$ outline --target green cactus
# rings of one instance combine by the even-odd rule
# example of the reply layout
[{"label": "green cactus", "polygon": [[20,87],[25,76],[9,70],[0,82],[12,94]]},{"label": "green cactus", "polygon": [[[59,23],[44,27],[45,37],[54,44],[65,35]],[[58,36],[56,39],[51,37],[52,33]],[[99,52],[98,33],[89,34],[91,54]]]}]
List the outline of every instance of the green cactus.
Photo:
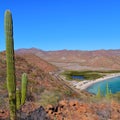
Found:
[{"label": "green cactus", "polygon": [[27,90],[27,74],[25,73],[22,74],[22,79],[21,92],[21,105],[23,105],[25,103]]},{"label": "green cactus", "polygon": [[5,27],[6,43],[6,55],[7,71],[7,86],[9,98],[10,115],[10,119],[12,120],[16,120],[16,86],[15,71],[15,67],[14,54],[14,50],[13,35],[13,24],[12,15],[10,11],[8,10],[6,10],[5,15]]},{"label": "green cactus", "polygon": [[21,106],[21,93],[19,88],[17,88],[16,91],[16,106],[17,110],[19,110]]},{"label": "green cactus", "polygon": [[17,88],[16,91],[16,107],[18,111],[20,109],[22,105],[24,105],[26,99],[27,87],[27,74],[25,73],[22,74],[22,79],[21,90]]},{"label": "green cactus", "polygon": [[18,111],[25,102],[27,90],[27,76],[25,72],[22,76],[22,80],[21,91],[20,89],[16,89],[16,84],[15,67],[14,50],[13,32],[13,26],[12,15],[10,11],[8,10],[6,10],[5,15],[5,27],[6,43],[6,52],[7,74],[7,86],[9,98],[9,102],[10,114],[10,120],[16,120],[17,116],[16,115],[16,108]]},{"label": "green cactus", "polygon": [[23,72],[22,77],[21,90],[17,88],[16,91],[16,107],[18,111],[20,109],[22,105],[24,105],[26,99],[27,87],[27,75],[28,74],[24,73]]},{"label": "green cactus", "polygon": [[110,99],[110,92],[109,87],[107,82],[106,87],[106,98],[109,99]]},{"label": "green cactus", "polygon": [[99,100],[101,97],[101,92],[100,87],[98,87],[98,91],[96,95],[96,96]]}]

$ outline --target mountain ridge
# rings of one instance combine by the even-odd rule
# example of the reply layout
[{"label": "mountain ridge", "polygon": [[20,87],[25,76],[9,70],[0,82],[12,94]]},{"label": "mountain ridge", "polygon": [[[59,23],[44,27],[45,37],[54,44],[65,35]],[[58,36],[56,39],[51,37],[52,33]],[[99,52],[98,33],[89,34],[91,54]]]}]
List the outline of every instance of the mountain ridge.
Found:
[{"label": "mountain ridge", "polygon": [[[51,51],[45,51],[34,48],[30,48],[32,49],[22,49],[16,50],[16,53],[19,54],[30,53],[34,54],[39,57],[54,65],[55,65],[64,69],[73,69],[77,70],[78,69],[74,68],[73,67],[75,64],[79,67],[78,70],[85,69],[108,69],[116,70],[120,69],[120,49],[112,50],[113,49],[107,50],[102,50],[104,49],[91,51],[72,50],[68,50],[64,49],[65,50]],[[66,68],[66,63],[71,65],[67,65],[67,67]],[[69,66],[73,66],[71,67]]]}]

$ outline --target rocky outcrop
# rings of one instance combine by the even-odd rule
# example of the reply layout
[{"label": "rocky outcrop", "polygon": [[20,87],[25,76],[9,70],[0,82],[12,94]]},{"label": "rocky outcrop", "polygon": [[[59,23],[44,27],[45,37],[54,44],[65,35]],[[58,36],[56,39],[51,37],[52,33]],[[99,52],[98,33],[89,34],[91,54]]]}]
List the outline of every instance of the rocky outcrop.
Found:
[{"label": "rocky outcrop", "polygon": [[27,115],[24,113],[21,114],[21,116],[20,120],[50,120],[47,115],[43,107],[39,107],[39,108],[32,112]]},{"label": "rocky outcrop", "polygon": [[[47,115],[47,114],[45,110],[41,105],[40,107],[33,111],[34,112],[27,113],[18,111],[17,116],[18,116],[17,120],[50,120],[50,119]],[[9,112],[8,111],[0,110],[0,120],[9,120],[8,115],[9,117]]]},{"label": "rocky outcrop", "polygon": [[103,102],[99,103],[88,103],[78,102],[77,100],[73,100],[69,101],[63,100],[64,101],[60,101],[58,105],[54,107],[52,105],[48,105],[46,109],[47,112],[51,119],[52,120],[56,119],[57,120],[120,120],[120,104],[113,101],[109,103],[110,102],[102,103]]},{"label": "rocky outcrop", "polygon": [[[52,105],[48,105],[45,110],[43,107],[40,107],[38,108],[32,112],[28,113],[28,114],[24,112],[21,113],[21,117],[17,120],[120,120],[120,104],[114,101],[109,101],[91,102],[87,103],[85,102],[81,102],[77,100],[63,100],[59,102],[58,105],[54,106]],[[9,120],[4,118],[9,115],[8,114],[8,112],[1,110],[0,113],[0,120]]]}]

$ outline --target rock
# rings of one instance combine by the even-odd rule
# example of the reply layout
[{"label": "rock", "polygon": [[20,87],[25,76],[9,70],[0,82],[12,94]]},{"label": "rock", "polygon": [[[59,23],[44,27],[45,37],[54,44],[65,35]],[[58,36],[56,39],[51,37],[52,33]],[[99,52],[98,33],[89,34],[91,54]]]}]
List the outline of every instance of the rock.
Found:
[{"label": "rock", "polygon": [[70,106],[74,106],[78,105],[78,101],[74,100],[71,100],[69,103]]},{"label": "rock", "polygon": [[65,100],[63,100],[59,102],[59,106],[67,106],[68,104],[69,103]]},{"label": "rock", "polygon": [[51,105],[47,105],[46,110],[51,110],[55,108]]},{"label": "rock", "polygon": [[47,115],[43,107],[40,107],[34,111],[30,113],[28,114],[30,115],[27,115],[24,113],[21,114],[21,116],[20,120],[50,120]]},{"label": "rock", "polygon": [[52,114],[54,110],[54,107],[52,105],[48,105],[46,108],[46,112],[49,114]]}]

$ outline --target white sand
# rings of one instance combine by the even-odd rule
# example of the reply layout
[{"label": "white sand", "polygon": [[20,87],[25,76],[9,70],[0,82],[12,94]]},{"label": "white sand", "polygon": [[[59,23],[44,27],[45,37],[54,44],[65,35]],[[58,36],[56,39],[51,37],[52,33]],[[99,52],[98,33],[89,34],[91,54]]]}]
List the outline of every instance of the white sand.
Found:
[{"label": "white sand", "polygon": [[94,80],[86,80],[79,82],[73,81],[71,84],[76,88],[81,90],[85,90],[86,89],[95,83],[106,80],[112,78],[119,76],[120,76],[120,73],[116,73],[114,74],[110,74],[98,79]]}]

